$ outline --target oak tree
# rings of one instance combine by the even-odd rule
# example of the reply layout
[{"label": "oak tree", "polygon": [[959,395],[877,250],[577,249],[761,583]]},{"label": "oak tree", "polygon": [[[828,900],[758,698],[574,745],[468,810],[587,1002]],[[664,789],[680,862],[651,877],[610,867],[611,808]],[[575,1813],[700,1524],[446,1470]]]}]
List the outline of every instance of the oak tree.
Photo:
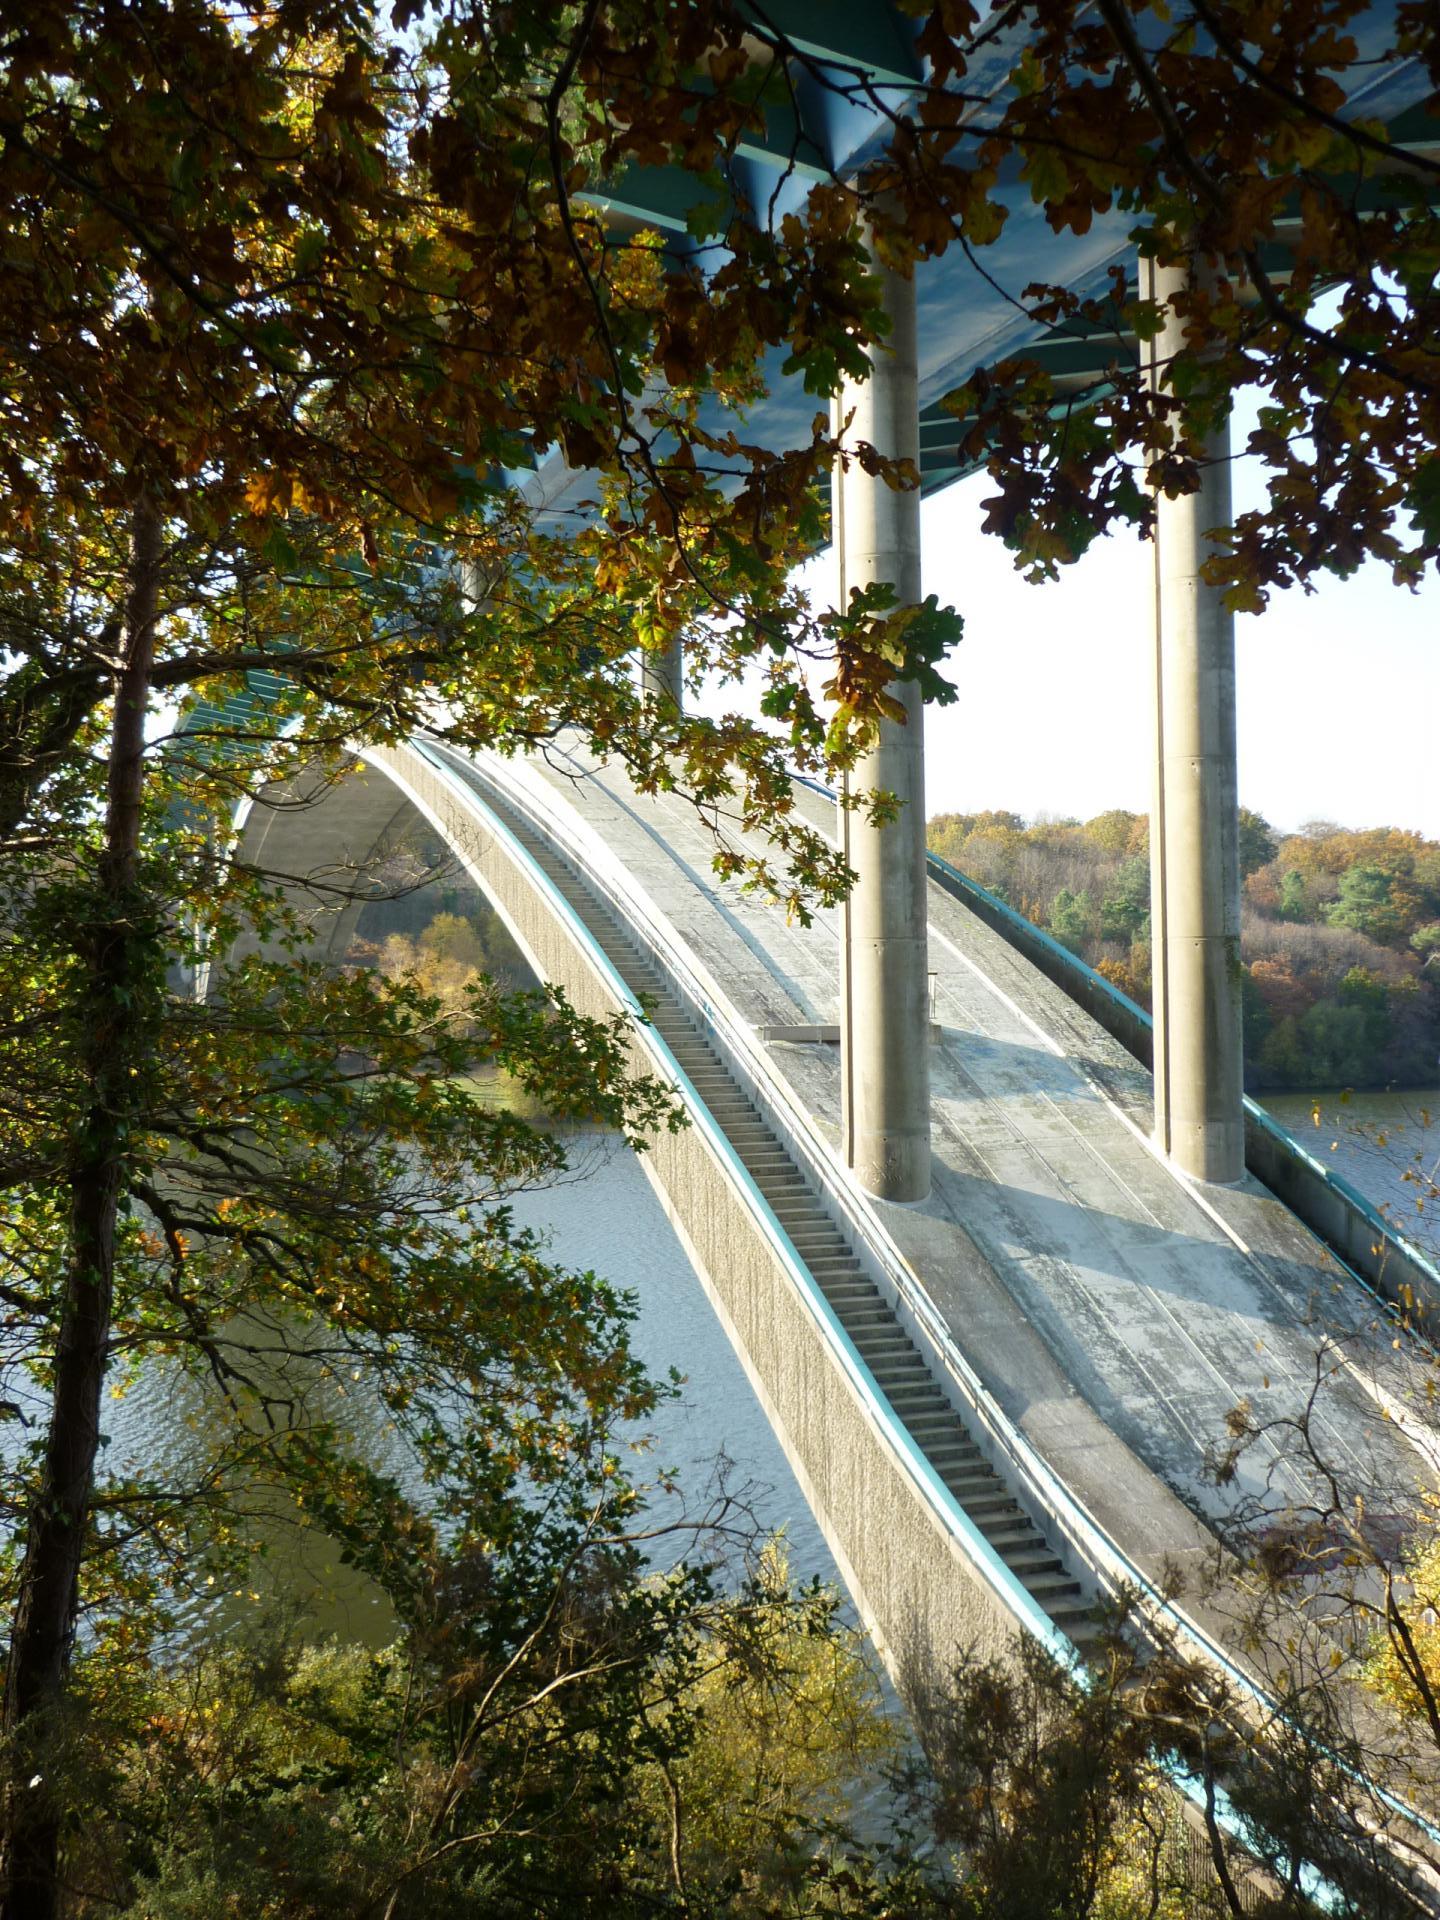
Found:
[{"label": "oak tree", "polygon": [[[1122,277],[1098,303],[1059,286],[1019,292],[1036,319],[1117,332],[1096,406],[1060,406],[1044,365],[1023,355],[980,369],[952,401],[963,456],[988,461],[1000,485],[991,521],[1045,574],[1114,522],[1147,519],[1145,486],[1190,487],[1205,435],[1246,379],[1269,388],[1257,449],[1276,472],[1269,510],[1240,523],[1217,571],[1243,606],[1279,584],[1377,552],[1409,581],[1436,555],[1433,162],[1347,109],[1335,77],[1361,62],[1350,0],[1313,0],[1277,19],[1196,0],[1173,13],[1046,3],[1005,15],[1007,87],[977,80],[995,25],[956,0],[916,14],[930,77],[900,116],[873,78],[827,66],[756,8],[699,0],[378,9],[359,0],[283,0],[248,11],[99,0],[68,10],[16,0],[3,19],[0,497],[0,829],[7,852],[4,1027],[14,1104],[5,1223],[19,1356],[48,1401],[16,1500],[20,1542],[8,1676],[7,1917],[54,1912],[60,1823],[37,1778],[81,1617],[103,1619],[118,1557],[166,1544],[166,1490],[96,1487],[103,1384],[125,1357],[174,1350],[267,1423],[281,1411],[218,1332],[249,1313],[311,1316],[385,1378],[391,1342],[434,1337],[434,1382],[470,1375],[449,1337],[464,1326],[542,1410],[539,1328],[509,1322],[495,1301],[532,1257],[496,1228],[467,1256],[442,1217],[460,1193],[548,1163],[536,1141],[494,1129],[438,1080],[460,1057],[414,989],[247,962],[201,1010],[172,990],[173,965],[284,909],[238,867],[218,821],[295,770],[430,723],[460,745],[520,746],[573,724],[637,775],[774,832],[797,877],[766,861],[754,875],[800,906],[845,884],[835,856],[794,817],[787,762],[843,768],[870,736],[897,675],[937,696],[953,618],[872,592],[818,615],[786,584],[790,563],[825,532],[818,487],[838,456],[914,487],[906,465],[833,435],[824,402],[884,336],[861,228],[902,272],[951,246],[982,256],[1003,227],[1002,170],[1015,164],[1057,231],[1118,213],[1157,257],[1206,263],[1184,303],[1191,342],[1156,392],[1128,354],[1160,318]],[[871,104],[892,135],[856,180],[822,179],[782,221],[724,188],[737,149],[798,75]],[[520,1063],[558,1103],[652,1124],[654,1090],[626,1088],[613,1035],[577,1028],[566,1009],[493,1002],[463,1040]],[[632,686],[631,656],[682,640],[694,673],[766,670],[765,722],[659,714]],[[629,165],[674,166],[699,185],[691,237],[724,242],[707,258],[605,221],[598,199]],[[608,1369],[578,1311],[557,1329],[562,1396],[601,1409],[639,1391],[620,1360]],[[809,433],[777,450],[747,427],[768,355],[816,396]],[[585,511],[556,518],[513,477],[553,451],[594,476]],[[1435,64],[1433,22],[1401,5],[1391,51]],[[306,1422],[307,1485],[360,1484]],[[416,1153],[429,1181],[418,1225],[396,1204]],[[154,736],[161,702],[187,717],[163,765]],[[1313,319],[1321,289],[1338,288],[1338,321]],[[477,1445],[464,1471],[499,1471]]]}]

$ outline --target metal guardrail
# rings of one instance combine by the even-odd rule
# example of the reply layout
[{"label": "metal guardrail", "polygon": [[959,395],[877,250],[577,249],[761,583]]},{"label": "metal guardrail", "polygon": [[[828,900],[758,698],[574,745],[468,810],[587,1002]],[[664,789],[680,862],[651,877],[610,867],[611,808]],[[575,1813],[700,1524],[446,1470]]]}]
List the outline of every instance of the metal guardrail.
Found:
[{"label": "metal guardrail", "polygon": [[513,804],[523,796],[530,802],[521,809],[547,836],[568,846],[631,924],[639,929],[739,1073],[786,1132],[836,1213],[869,1259],[873,1275],[888,1286],[959,1391],[967,1415],[979,1425],[995,1459],[1003,1463],[1033,1505],[1055,1522],[1105,1584],[1143,1586],[1144,1577],[1068,1490],[991,1394],[954,1338],[923,1282],[787,1078],[777,1068],[727,994],[602,839],[579,815],[557,807],[555,794],[523,766],[494,757],[486,763],[489,775]]},{"label": "metal guardrail", "polygon": [[870,1257],[874,1271],[888,1284],[960,1392],[968,1414],[979,1423],[994,1452],[1036,1506],[1052,1520],[1081,1553],[1088,1567],[1113,1589],[1124,1584],[1152,1597],[1174,1626],[1198,1642],[1242,1682],[1246,1680],[1198,1625],[1165,1599],[1056,1474],[987,1388],[952,1336],[946,1320],[917,1273],[788,1080],[774,1064],[733,1002],[599,835],[580,815],[558,808],[555,794],[522,764],[487,755],[487,774],[513,804],[523,799],[522,811],[549,837],[569,846],[631,924],[639,929],[738,1070],[789,1135],[848,1230]]}]

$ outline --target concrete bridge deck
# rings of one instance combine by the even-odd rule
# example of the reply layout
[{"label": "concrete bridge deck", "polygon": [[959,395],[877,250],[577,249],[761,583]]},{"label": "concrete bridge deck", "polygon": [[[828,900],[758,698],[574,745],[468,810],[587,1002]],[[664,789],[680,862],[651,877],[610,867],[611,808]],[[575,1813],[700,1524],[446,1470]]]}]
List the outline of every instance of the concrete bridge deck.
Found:
[{"label": "concrete bridge deck", "polygon": [[[694,1127],[656,1140],[643,1162],[756,1389],[877,1644],[901,1683],[968,1648],[1000,1653],[1019,1624],[1068,1658],[1092,1636],[1095,1592],[1138,1583],[1157,1607],[1169,1564],[1210,1567],[1218,1522],[1247,1494],[1281,1514],[1311,1494],[1295,1459],[1277,1443],[1223,1490],[1205,1472],[1237,1405],[1275,1421],[1299,1415],[1323,1372],[1314,1435],[1347,1494],[1363,1492],[1370,1515],[1409,1511],[1436,1479],[1423,1407],[1428,1355],[1265,1187],[1198,1188],[1150,1148],[1149,1077],[1090,1016],[953,895],[932,883],[927,906],[935,983],[932,1192],[923,1204],[883,1204],[864,1195],[836,1155],[840,1049],[774,1035],[834,1023],[838,930],[828,914],[806,928],[711,873],[714,840],[687,801],[637,797],[623,774],[561,749],[542,762],[470,761],[423,742],[366,752],[364,769],[316,807],[260,808],[243,830],[244,854],[294,878],[338,959],[358,907],[330,883],[369,873],[415,806],[497,906],[534,966],[586,1012],[607,1013],[656,995],[654,1025],[636,1036],[649,1065],[677,1081]],[[1173,1620],[1233,1674],[1229,1624],[1194,1584]]]},{"label": "concrete bridge deck", "polygon": [[1429,1355],[1264,1186],[1197,1187],[1150,1148],[1149,1076],[1066,994],[942,886],[929,887],[929,943],[935,967],[933,1191],[923,1204],[889,1205],[865,1196],[836,1153],[839,1048],[775,1035],[834,1021],[837,930],[829,915],[804,928],[711,874],[712,838],[686,801],[637,797],[621,773],[559,749],[545,763],[466,759],[421,741],[365,751],[365,766],[319,806],[264,809],[243,828],[242,853],[280,871],[336,959],[344,955],[361,885],[416,808],[499,910],[539,975],[563,987],[583,1013],[637,1012],[637,995],[654,995],[654,1020],[635,1034],[644,1063],[674,1080],[693,1127],[655,1138],[643,1163],[747,1372],[880,1651],[906,1695],[966,1651],[1003,1655],[1018,1625],[1071,1662],[1095,1637],[1095,1595],[1129,1585],[1266,1715],[1276,1704],[1234,1648],[1231,1623],[1194,1581],[1177,1604],[1163,1593],[1170,1567],[1210,1570],[1219,1520],[1248,1494],[1280,1516],[1312,1494],[1294,1457],[1278,1444],[1223,1490],[1205,1473],[1237,1405],[1273,1420],[1298,1417],[1324,1374],[1313,1431],[1345,1494],[1408,1515],[1437,1478],[1424,1407]]},{"label": "concrete bridge deck", "polygon": [[[1098,1522],[1154,1577],[1165,1559],[1203,1551],[1204,1527],[1250,1495],[1281,1509],[1312,1491],[1278,1441],[1250,1455],[1233,1487],[1217,1488],[1206,1467],[1238,1405],[1274,1421],[1301,1413],[1322,1371],[1314,1433],[1347,1487],[1401,1502],[1436,1478],[1433,1442],[1409,1410],[1424,1405],[1425,1359],[1395,1333],[1376,1302],[1270,1192],[1249,1176],[1235,1188],[1196,1187],[1159,1158],[1150,1146],[1150,1077],[1090,1017],[955,899],[930,886],[929,934],[939,1038],[932,1051],[933,1188],[918,1206],[875,1205],[956,1339],[1003,1407]],[[526,778],[591,826],[751,1024],[760,1029],[835,1023],[838,934],[833,913],[806,928],[711,873],[712,840],[690,804],[677,796],[638,797],[622,773],[567,748],[531,765]],[[833,1142],[840,1100],[838,1047],[770,1041],[769,1054]],[[805,803],[818,826],[833,828],[833,811],[818,794]]]}]

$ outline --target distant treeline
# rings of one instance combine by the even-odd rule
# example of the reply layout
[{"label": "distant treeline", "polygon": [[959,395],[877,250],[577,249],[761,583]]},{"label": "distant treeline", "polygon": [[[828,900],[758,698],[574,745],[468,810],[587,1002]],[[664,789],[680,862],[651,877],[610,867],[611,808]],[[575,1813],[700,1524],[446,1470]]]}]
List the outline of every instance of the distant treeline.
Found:
[{"label": "distant treeline", "polygon": [[[1283,836],[1257,813],[1241,809],[1241,862],[1244,881],[1242,940],[1247,1085],[1256,1091],[1338,1086],[1426,1085],[1435,1083],[1440,1049],[1440,843],[1394,828],[1349,831],[1319,820]],[[1026,822],[1015,813],[941,814],[929,822],[930,848],[1055,936],[1147,1008],[1151,990],[1148,818],[1117,808],[1090,819]]]}]

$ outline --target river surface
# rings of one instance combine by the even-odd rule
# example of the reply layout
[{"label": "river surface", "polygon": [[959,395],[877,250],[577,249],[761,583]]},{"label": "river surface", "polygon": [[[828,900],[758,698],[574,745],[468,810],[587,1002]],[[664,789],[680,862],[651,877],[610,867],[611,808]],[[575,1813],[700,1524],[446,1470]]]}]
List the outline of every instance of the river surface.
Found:
[{"label": "river surface", "polygon": [[1347,1096],[1330,1089],[1312,1094],[1269,1094],[1260,1103],[1316,1158],[1331,1166],[1384,1212],[1397,1229],[1434,1260],[1440,1252],[1440,1207],[1430,1195],[1440,1164],[1440,1087],[1399,1092],[1359,1092]]},{"label": "river surface", "polygon": [[654,1378],[664,1379],[672,1367],[685,1376],[679,1401],[663,1405],[649,1425],[653,1436],[647,1457],[637,1463],[638,1478],[651,1478],[649,1463],[675,1467],[692,1505],[704,1498],[719,1469],[729,1490],[742,1495],[762,1527],[785,1533],[792,1573],[838,1582],[838,1571],[755,1393],[639,1161],[622,1140],[594,1135],[571,1147],[576,1178],[523,1195],[513,1203],[517,1220],[547,1233],[551,1256],[560,1265],[589,1269],[637,1297],[639,1316],[632,1335],[635,1350]]},{"label": "river surface", "polygon": [[[517,1220],[544,1233],[556,1264],[595,1272],[637,1299],[634,1347],[652,1375],[663,1380],[672,1368],[684,1376],[678,1399],[665,1403],[633,1440],[650,1439],[631,1464],[636,1479],[649,1482],[661,1468],[676,1470],[684,1502],[658,1496],[654,1519],[673,1520],[702,1511],[722,1483],[756,1532],[782,1533],[793,1574],[839,1584],[838,1570],[743,1370],[635,1154],[616,1137],[591,1132],[570,1142],[572,1173],[556,1185],[514,1197]],[[1440,1158],[1440,1089],[1401,1094],[1273,1094],[1264,1105],[1319,1158],[1336,1167],[1433,1257],[1438,1247],[1431,1202],[1421,1205]],[[325,1535],[281,1526],[256,1574],[256,1590],[218,1596],[223,1626],[280,1592],[297,1604],[312,1629],[375,1644],[389,1638],[394,1624],[376,1590],[343,1565]],[[141,1382],[127,1402],[109,1411],[117,1455],[146,1460],[152,1470],[189,1452],[205,1422],[204,1396],[157,1374]],[[685,1536],[677,1534],[662,1552],[672,1558],[684,1550]],[[365,1427],[365,1408],[352,1403],[351,1423]],[[373,1443],[382,1454],[385,1446],[378,1417]]]},{"label": "river surface", "polygon": [[[637,1300],[632,1346],[654,1379],[665,1382],[672,1369],[683,1376],[677,1398],[664,1401],[647,1424],[628,1430],[631,1477],[644,1486],[673,1469],[680,1493],[655,1492],[647,1522],[681,1529],[657,1543],[652,1557],[664,1565],[681,1557],[696,1538],[683,1528],[728,1495],[726,1519],[738,1569],[743,1562],[742,1534],[756,1542],[779,1534],[794,1578],[841,1584],[837,1568],[751,1386],[636,1155],[618,1136],[591,1131],[567,1142],[571,1171],[554,1185],[512,1195],[508,1203],[518,1223],[542,1232],[557,1266],[594,1272]],[[251,1533],[265,1549],[242,1587],[201,1597],[189,1617],[200,1632],[241,1630],[253,1611],[279,1601],[296,1609],[309,1631],[380,1646],[394,1636],[395,1620],[378,1589],[340,1560],[337,1546],[319,1529],[299,1528],[276,1512],[273,1521],[252,1522]],[[183,1476],[201,1454],[213,1412],[209,1393],[160,1367],[143,1376],[122,1399],[112,1397],[104,1418],[110,1464],[123,1470]],[[361,1387],[349,1389],[342,1417],[365,1457],[384,1462],[392,1452],[387,1422]]]}]

